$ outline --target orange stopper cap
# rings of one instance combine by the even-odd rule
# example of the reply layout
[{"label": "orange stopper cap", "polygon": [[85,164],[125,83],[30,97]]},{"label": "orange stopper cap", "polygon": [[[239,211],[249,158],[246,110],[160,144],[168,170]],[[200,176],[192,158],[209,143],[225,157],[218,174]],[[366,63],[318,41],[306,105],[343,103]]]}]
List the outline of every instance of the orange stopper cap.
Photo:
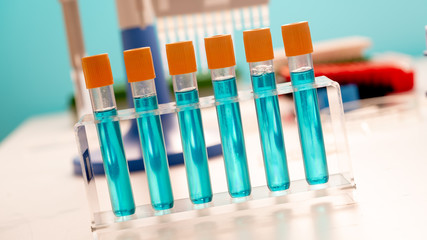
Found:
[{"label": "orange stopper cap", "polygon": [[191,73],[197,71],[196,59],[193,45],[192,41],[183,41],[174,43],[166,44],[166,51],[169,70],[169,75],[177,75]]},{"label": "orange stopper cap", "polygon": [[309,26],[307,21],[303,21],[305,22],[301,22],[284,25],[282,27],[282,34],[284,45],[286,56],[290,57],[312,53],[313,49],[310,31]]},{"label": "orange stopper cap", "polygon": [[233,43],[231,35],[218,35],[210,37],[204,39],[205,43],[205,47],[207,60],[209,69],[217,69],[222,68],[231,67],[236,65],[234,52]]},{"label": "orange stopper cap", "polygon": [[141,48],[133,49],[124,51],[124,58],[125,66],[127,74],[128,82],[138,82],[156,78],[150,47],[145,47]]},{"label": "orange stopper cap", "polygon": [[243,33],[244,44],[247,62],[254,62],[265,61],[274,59],[274,54],[271,35],[269,28],[264,28],[260,29],[256,29],[245,31]]},{"label": "orange stopper cap", "polygon": [[113,77],[112,73],[109,59],[108,54],[101,54],[99,55],[90,56],[82,58],[82,66],[86,84],[86,88],[89,89],[107,86],[113,84]]}]

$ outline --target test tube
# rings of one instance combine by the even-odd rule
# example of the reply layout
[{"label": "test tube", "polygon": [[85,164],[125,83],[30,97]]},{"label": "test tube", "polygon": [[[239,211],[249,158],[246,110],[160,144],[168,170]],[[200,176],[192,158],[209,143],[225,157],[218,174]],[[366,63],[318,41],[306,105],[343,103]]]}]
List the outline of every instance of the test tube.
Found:
[{"label": "test tube", "polygon": [[249,30],[243,32],[244,43],[247,63],[249,62],[252,84],[255,100],[258,123],[266,175],[268,188],[272,191],[280,191],[288,189],[290,184],[283,133],[279,104],[277,95],[271,94],[276,91],[276,82],[273,67],[273,63],[274,55],[270,30],[269,28]]},{"label": "test tube", "polygon": [[128,80],[131,86],[135,109],[136,114],[140,114],[137,119],[137,123],[142,150],[143,158],[148,181],[151,203],[155,210],[164,210],[172,208],[174,202],[169,172],[167,156],[161,122],[160,116],[148,111],[154,110],[158,109],[158,104],[155,86],[155,72],[150,47],[141,48],[124,51],[124,59]]},{"label": "test tube", "polygon": [[[187,176],[188,185],[191,201],[195,204],[202,204],[212,201],[212,192],[207,157],[206,145],[204,135],[201,113],[199,108],[191,109],[192,105],[198,104],[199,100],[196,75],[197,69],[194,49],[192,41],[183,41],[174,43],[166,44],[166,49],[169,72],[172,78],[177,107],[181,108],[178,114],[178,119],[180,127],[182,146]],[[188,106],[190,109],[184,109]]]},{"label": "test tube", "polygon": [[219,105],[216,106],[222,145],[227,181],[229,194],[233,197],[242,197],[250,195],[251,191],[250,177],[249,175],[245,143],[239,103],[234,101],[238,96],[235,74],[235,58],[232,39],[231,35],[220,35],[206,38],[205,39],[205,45],[208,67],[211,71],[212,80],[215,99]]},{"label": "test tube", "polygon": [[103,163],[109,191],[111,204],[115,215],[120,217],[130,215],[135,212],[135,207],[128,167],[125,155],[119,122],[111,119],[117,114],[116,103],[113,88],[113,78],[110,64],[108,54],[101,54],[82,58],[82,65],[86,83],[86,87],[89,91],[94,117],[96,124]]},{"label": "test tube", "polygon": [[[298,90],[294,92],[294,98],[295,108],[299,130],[300,141],[303,155],[305,171],[307,182],[311,185],[326,183],[329,179],[324,142],[318,103],[317,89],[308,89]],[[314,83],[315,80],[311,53],[313,52],[312,42],[308,22],[300,22],[282,26],[282,33],[286,55],[288,58],[288,62],[292,85],[296,87],[301,85]]]}]

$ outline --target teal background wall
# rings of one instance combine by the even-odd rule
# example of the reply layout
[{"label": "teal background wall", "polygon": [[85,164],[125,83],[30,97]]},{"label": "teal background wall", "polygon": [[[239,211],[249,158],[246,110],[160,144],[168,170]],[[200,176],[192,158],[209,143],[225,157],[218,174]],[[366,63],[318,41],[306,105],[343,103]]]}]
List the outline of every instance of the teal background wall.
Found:
[{"label": "teal background wall", "polygon": [[[1,112],[0,141],[28,117],[39,114],[63,111],[67,109],[72,91],[68,54],[61,8],[58,0],[46,0],[42,1],[23,0],[19,1],[0,1],[0,84],[0,106]],[[392,1],[380,0],[375,1],[369,0],[350,1],[346,0],[314,0],[298,1],[270,0],[270,16],[274,47],[283,47],[280,30],[281,24],[305,20],[309,21],[314,41],[353,35],[361,35],[371,37],[374,45],[368,52],[396,51],[420,57],[425,49],[425,33],[427,1],[423,0]],[[80,10],[87,53],[90,55],[108,52],[110,56],[114,77],[123,83],[125,73],[122,60],[121,43],[114,0],[80,0]],[[239,66],[246,67],[244,59],[243,46],[236,44],[236,54]],[[236,33],[235,42],[241,42],[241,35]]]}]

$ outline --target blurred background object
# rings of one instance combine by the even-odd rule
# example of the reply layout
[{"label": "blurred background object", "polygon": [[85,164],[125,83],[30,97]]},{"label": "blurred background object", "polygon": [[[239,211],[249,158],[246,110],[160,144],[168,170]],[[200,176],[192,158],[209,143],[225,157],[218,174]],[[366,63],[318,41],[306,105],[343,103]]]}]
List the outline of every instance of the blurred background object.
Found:
[{"label": "blurred background object", "polygon": [[87,91],[85,86],[85,82],[83,74],[81,60],[85,55],[85,51],[81,25],[80,21],[80,17],[77,0],[60,0],[62,6],[63,14],[64,19],[68,45],[69,53],[69,57],[71,65],[71,78],[74,85],[74,102],[78,117],[82,117],[84,114],[90,114],[91,110],[90,99]]},{"label": "blurred background object", "polygon": [[[427,46],[427,25],[425,26],[426,34],[426,48]],[[425,56],[427,56],[427,50],[425,50],[424,53]]]},{"label": "blurred background object", "polygon": [[[0,91],[0,105],[7,118],[3,118],[0,130],[0,140],[5,137],[24,120],[33,115],[69,110],[73,87],[70,77],[71,63],[67,49],[66,32],[60,3],[56,0],[37,2],[24,0],[19,2],[13,1],[1,1],[0,8],[1,31],[5,34],[0,41],[1,62],[0,69],[4,85]],[[282,24],[298,21],[309,20],[314,42],[357,35],[369,37],[373,45],[365,52],[366,56],[384,52],[397,52],[420,57],[425,49],[424,28],[425,24],[424,11],[427,2],[420,0],[411,0],[403,2],[391,2],[362,0],[356,2],[310,1],[307,8],[307,2],[271,0],[268,6],[270,19],[269,24],[272,30],[273,44],[276,49],[282,48],[279,29]],[[111,0],[93,0],[89,1],[78,1],[86,52],[90,55],[108,52],[111,58],[114,78],[120,83],[124,84],[125,74],[122,55],[122,45],[115,2]],[[248,76],[244,56],[241,30],[237,29],[234,33],[234,40],[237,59],[237,68],[242,76]],[[168,39],[167,31],[162,37],[162,28],[159,24],[159,39]],[[242,78],[242,89],[248,88],[249,78]],[[170,17],[165,14],[160,20],[169,21]],[[256,27],[259,23],[250,20],[251,27]],[[180,31],[177,31],[175,40],[179,40]],[[204,60],[198,57],[199,64],[205,64]],[[382,8],[387,5],[387,11],[377,11]],[[206,1],[212,4],[224,1]],[[216,34],[217,29],[212,29],[211,33]],[[251,20],[253,14],[252,9],[249,14]],[[262,9],[257,12],[262,16]],[[241,16],[247,13],[240,11]],[[180,21],[174,21],[177,25]],[[15,96],[27,96],[19,98]]]},{"label": "blurred background object", "polygon": [[[414,72],[412,68],[412,60],[411,56],[405,54],[389,53],[374,54],[372,58],[364,53],[372,44],[370,39],[366,37],[353,36],[349,37],[318,42],[314,47],[313,60],[316,71],[314,76],[326,76],[336,81],[341,85],[343,102],[351,102],[361,99],[379,97],[394,93],[400,93],[412,90],[414,86]],[[281,52],[277,52],[275,60],[276,64],[276,68],[280,81],[290,81],[290,75],[287,63],[287,59]],[[327,99],[326,92],[319,91],[320,99]],[[320,109],[328,106],[327,101],[320,101]],[[354,110],[356,105],[354,104],[347,110]]]}]

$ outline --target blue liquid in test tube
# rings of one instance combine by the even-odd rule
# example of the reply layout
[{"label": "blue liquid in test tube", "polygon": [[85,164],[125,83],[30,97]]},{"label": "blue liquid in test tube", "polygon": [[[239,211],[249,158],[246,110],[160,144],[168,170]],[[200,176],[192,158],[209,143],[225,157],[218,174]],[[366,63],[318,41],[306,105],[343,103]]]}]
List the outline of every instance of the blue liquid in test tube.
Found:
[{"label": "blue liquid in test tube", "polygon": [[191,41],[178,42],[166,44],[166,53],[168,62],[169,72],[172,78],[178,112],[177,113],[180,127],[182,147],[187,177],[188,187],[191,201],[195,204],[203,204],[212,201],[212,191],[208,163],[207,151],[206,146],[202,121],[201,112],[199,108],[194,108],[199,102],[196,73],[197,69],[194,47]]},{"label": "blue liquid in test tube", "polygon": [[[329,177],[328,172],[325,149],[318,102],[317,89],[308,89],[294,92],[294,98],[300,138],[304,162],[307,181],[312,185],[326,183]],[[291,72],[292,85],[296,86],[307,83],[314,83],[314,73],[313,68],[309,70],[300,72]]]},{"label": "blue liquid in test tube", "polygon": [[273,191],[285,190],[289,188],[290,182],[287,165],[281,118],[278,99],[277,95],[263,96],[269,94],[276,89],[276,85],[274,73],[271,72],[260,75],[252,75],[252,79],[253,91],[257,97],[255,100],[260,136],[265,164],[267,181],[269,188]]},{"label": "blue liquid in test tube", "polygon": [[280,191],[288,189],[290,185],[290,181],[284,141],[282,124],[279,106],[278,97],[274,93],[276,89],[276,84],[273,67],[274,54],[271,35],[269,28],[264,28],[245,31],[243,33],[246,59],[249,64],[253,90],[254,94],[261,143],[268,187],[272,191]]},{"label": "blue liquid in test tube", "polygon": [[156,210],[165,210],[173,207],[174,202],[168,166],[168,162],[160,116],[155,114],[153,111],[158,109],[158,103],[155,84],[155,74],[150,47],[143,47],[124,51],[124,57],[128,80],[130,84],[135,107],[135,111],[138,116],[136,120],[141,144],[143,159],[147,176],[152,207]]},{"label": "blue liquid in test tube", "polygon": [[108,119],[108,117],[114,117],[117,113],[116,109],[112,109],[104,111],[94,112],[95,120],[99,120],[100,122],[96,124],[105,172],[107,179],[112,207],[116,216],[125,216],[133,214],[135,211],[135,207],[127,163],[125,156],[119,122]]},{"label": "blue liquid in test tube", "polygon": [[250,195],[251,191],[251,187],[244,139],[239,102],[229,102],[231,98],[237,97],[237,91],[236,80],[234,77],[229,79],[219,80],[214,80],[213,84],[215,99],[220,105],[217,106],[217,112],[224,158],[229,192],[232,197],[242,197]]},{"label": "blue liquid in test tube", "polygon": [[[200,109],[189,109],[178,112],[178,117],[181,133],[182,144],[186,170],[190,194],[190,197],[193,203],[198,204],[210,202],[212,199],[212,192],[207,158],[206,145],[204,135]],[[177,106],[183,106],[198,103],[199,99],[198,92],[196,88],[191,89],[191,90],[179,92],[175,92]]]},{"label": "blue liquid in test tube", "polygon": [[322,129],[318,102],[317,89],[311,88],[302,88],[298,89],[299,85],[312,84],[315,80],[313,68],[313,63],[311,54],[313,50],[312,42],[308,22],[301,22],[284,25],[282,27],[282,34],[286,55],[288,58],[288,62],[292,85],[295,87],[294,98],[295,108],[299,130],[300,140],[304,163],[306,178],[307,182],[311,185],[328,183],[329,178],[327,161]]},{"label": "blue liquid in test tube", "polygon": [[119,122],[111,118],[117,115],[116,105],[113,88],[113,78],[110,64],[108,54],[101,54],[82,58],[82,66],[86,83],[86,87],[89,91],[98,135],[101,153],[111,201],[112,209],[115,215],[120,217],[134,214],[135,208],[127,161],[126,160]]},{"label": "blue liquid in test tube", "polygon": [[[172,208],[174,202],[167,161],[167,158],[160,116],[152,113],[146,113],[137,119],[138,128],[141,142],[144,162],[148,180],[151,200],[151,204],[155,210],[163,210]],[[158,109],[157,95],[152,95],[150,96],[134,98],[135,111],[140,112]]]},{"label": "blue liquid in test tube", "polygon": [[251,186],[243,130],[239,103],[235,102],[238,96],[235,74],[235,66],[236,64],[232,37],[229,33],[228,35],[218,35],[205,38],[205,44],[206,56],[211,75],[215,99],[217,105],[216,107],[220,133],[224,160],[229,195],[234,198],[245,197],[251,194]]}]

